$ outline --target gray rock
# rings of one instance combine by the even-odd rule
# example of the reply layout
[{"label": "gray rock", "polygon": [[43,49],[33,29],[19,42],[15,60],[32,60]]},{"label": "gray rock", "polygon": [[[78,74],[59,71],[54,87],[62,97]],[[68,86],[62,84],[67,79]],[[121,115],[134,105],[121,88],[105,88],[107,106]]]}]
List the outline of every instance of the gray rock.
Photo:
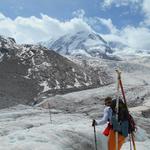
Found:
[{"label": "gray rock", "polygon": [[52,94],[61,93],[61,94],[74,91],[97,87],[105,85],[112,83],[112,79],[105,71],[100,68],[94,69],[88,66],[87,67],[83,67],[76,64],[64,57],[53,51],[41,46],[37,45],[31,45],[27,44],[23,45],[17,45],[14,39],[10,38],[4,38],[0,36],[0,50],[1,54],[0,71],[0,108],[4,108],[18,104],[32,104],[35,97],[36,97],[37,101],[41,101],[42,97],[50,96],[48,95]]}]

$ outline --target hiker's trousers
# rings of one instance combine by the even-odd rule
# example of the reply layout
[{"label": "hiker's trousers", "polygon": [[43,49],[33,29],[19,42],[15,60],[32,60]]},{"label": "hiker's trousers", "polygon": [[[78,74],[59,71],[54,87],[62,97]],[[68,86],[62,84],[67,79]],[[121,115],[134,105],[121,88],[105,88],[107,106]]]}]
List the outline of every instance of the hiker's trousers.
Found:
[{"label": "hiker's trousers", "polygon": [[[108,140],[108,150],[116,150],[116,132],[115,131],[111,129],[109,133]],[[121,148],[121,147],[125,141],[125,137],[120,134],[118,134],[118,150],[122,149]]]}]

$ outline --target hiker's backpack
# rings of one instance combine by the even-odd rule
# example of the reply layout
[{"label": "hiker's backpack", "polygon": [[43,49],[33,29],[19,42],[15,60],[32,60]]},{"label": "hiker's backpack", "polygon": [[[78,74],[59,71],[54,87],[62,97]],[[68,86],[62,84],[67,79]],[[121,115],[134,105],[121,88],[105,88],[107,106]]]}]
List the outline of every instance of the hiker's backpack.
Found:
[{"label": "hiker's backpack", "polygon": [[128,132],[129,134],[135,132],[136,132],[137,128],[134,120],[132,116],[131,115],[130,113],[128,116],[129,125]]},{"label": "hiker's backpack", "polygon": [[124,136],[127,137],[129,133],[130,133],[134,131],[135,131],[135,123],[132,116],[129,113],[126,105],[120,98],[119,101],[119,106],[118,110],[119,108],[118,115],[118,119],[117,121],[116,114],[116,102],[117,100],[115,99],[113,100],[112,101],[111,107],[112,109],[112,115],[111,122],[113,130],[118,132]]}]

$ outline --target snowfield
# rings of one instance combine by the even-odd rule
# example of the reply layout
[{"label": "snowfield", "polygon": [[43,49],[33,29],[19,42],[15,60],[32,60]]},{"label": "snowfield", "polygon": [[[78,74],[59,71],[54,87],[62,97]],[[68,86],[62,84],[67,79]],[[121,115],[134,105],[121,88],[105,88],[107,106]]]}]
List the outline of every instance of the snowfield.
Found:
[{"label": "snowfield", "polygon": [[60,150],[67,149],[65,150],[78,149],[93,149],[93,138],[92,140],[93,134],[91,124],[91,120],[87,116],[79,114],[65,114],[61,112],[56,110],[52,112],[52,122],[51,122],[48,111],[44,109],[38,108],[33,108],[25,106],[20,105],[10,109],[5,110],[1,110],[1,114],[0,118],[1,120],[0,124],[1,128],[0,135],[1,135],[0,140],[1,145],[0,146],[0,150],[32,150],[36,149],[41,150]]},{"label": "snowfield", "polygon": [[[7,109],[0,110],[0,150],[94,150],[94,135],[93,128],[91,125],[91,119],[86,115],[77,113],[69,114],[65,113],[55,110],[51,110],[51,121],[50,118],[49,112],[48,110],[36,107],[34,108],[22,105],[18,105],[18,106]],[[136,135],[137,150],[149,150],[150,146],[150,141],[147,134],[143,129],[139,129]],[[107,141],[106,137],[101,134],[105,126],[97,126],[96,129],[97,133],[98,147],[99,150],[106,150]],[[128,141],[127,141],[122,148],[122,150],[128,150],[130,145]]]},{"label": "snowfield", "polygon": [[[96,61],[91,59],[86,63],[90,63],[96,67],[101,66],[105,66],[110,72],[110,73],[114,78],[114,83],[110,85],[105,86],[98,88],[75,92],[70,93],[62,95],[57,95],[45,99],[40,103],[33,107],[23,105],[19,105],[12,107],[0,110],[0,150],[95,150],[94,139],[94,131],[91,125],[92,119],[94,119],[103,116],[104,102],[104,97],[109,96],[116,97],[116,77],[115,68],[119,67],[122,71],[122,79],[128,104],[130,108],[129,109],[135,120],[138,128],[135,138],[137,150],[149,150],[150,148],[150,80],[149,76],[150,72],[149,57],[144,57],[138,58],[137,56],[132,62],[130,58],[126,61],[119,62],[106,60],[100,60]],[[96,126],[98,150],[107,150],[107,138],[101,134],[105,127],[105,126]],[[121,150],[130,150],[130,144],[128,138]],[[81,63],[80,60],[75,60],[74,58],[74,62]]]}]

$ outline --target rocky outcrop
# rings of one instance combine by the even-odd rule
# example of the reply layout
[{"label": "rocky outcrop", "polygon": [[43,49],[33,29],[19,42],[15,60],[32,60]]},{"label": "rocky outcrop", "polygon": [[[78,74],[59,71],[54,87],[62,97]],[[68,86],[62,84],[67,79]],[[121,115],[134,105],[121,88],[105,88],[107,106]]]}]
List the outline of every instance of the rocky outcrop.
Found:
[{"label": "rocky outcrop", "polygon": [[51,50],[49,50],[44,47],[36,45],[17,45],[14,39],[8,38],[0,37],[0,54],[1,58],[0,67],[0,106],[1,108],[13,105],[20,103],[25,104],[30,104],[33,100],[33,98],[42,96],[50,94],[63,93],[90,88],[102,86],[108,84],[112,82],[112,78],[101,68],[95,69],[91,67],[84,67],[76,64],[66,58]]}]

